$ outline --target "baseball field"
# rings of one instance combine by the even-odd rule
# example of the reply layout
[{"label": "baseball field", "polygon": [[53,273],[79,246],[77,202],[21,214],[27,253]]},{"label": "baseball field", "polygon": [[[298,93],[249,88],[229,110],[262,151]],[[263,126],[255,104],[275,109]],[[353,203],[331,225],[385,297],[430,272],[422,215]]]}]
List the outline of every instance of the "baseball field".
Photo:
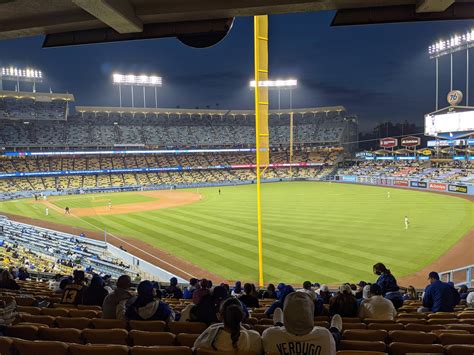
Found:
[{"label": "baseball field", "polygon": [[[385,262],[398,277],[412,274],[435,261],[472,229],[474,225],[473,202],[455,196],[407,190],[344,184],[308,182],[263,184],[262,191],[265,281],[300,283],[305,280],[333,284],[375,279],[370,266],[377,262]],[[155,248],[195,265],[195,269],[188,267],[187,273],[199,276],[199,270],[206,270],[227,280],[257,280],[256,194],[254,185],[218,188],[77,195],[52,197],[46,200],[24,199],[0,203],[0,212],[22,216],[53,223],[72,226],[102,233],[106,229],[108,234],[122,238],[129,243],[139,242],[150,247],[148,252],[152,253]],[[404,216],[410,220],[409,228],[405,229]],[[65,207],[69,207],[71,215],[64,214]]]}]

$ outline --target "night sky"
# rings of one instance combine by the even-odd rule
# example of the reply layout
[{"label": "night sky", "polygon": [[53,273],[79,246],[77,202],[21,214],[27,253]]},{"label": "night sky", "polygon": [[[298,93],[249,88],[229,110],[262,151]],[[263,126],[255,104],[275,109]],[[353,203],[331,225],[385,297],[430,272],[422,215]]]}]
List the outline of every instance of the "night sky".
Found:
[{"label": "night sky", "polygon": [[[435,63],[428,57],[427,48],[432,42],[455,33],[461,34],[472,28],[472,21],[456,21],[345,27],[329,27],[334,12],[270,16],[270,77],[275,78],[298,78],[299,86],[293,93],[293,107],[311,107],[335,105],[344,105],[348,111],[359,116],[362,129],[367,129],[382,121],[407,121],[422,124],[423,114],[434,110]],[[216,46],[206,49],[194,49],[185,46],[175,39],[163,39],[47,49],[41,49],[42,37],[0,41],[0,66],[32,66],[42,70],[47,78],[46,82],[38,87],[41,91],[68,92],[75,94],[77,105],[118,105],[118,89],[111,84],[112,72],[157,74],[163,76],[164,86],[159,91],[159,107],[217,108],[246,109],[252,108],[253,96],[247,85],[253,74],[253,18],[238,18],[227,38]],[[455,54],[455,69],[454,87],[465,92],[465,52]],[[440,62],[441,74],[440,103],[444,105],[449,86],[449,57],[443,57]],[[287,93],[282,98],[282,107],[288,106]],[[137,94],[135,105],[143,105]],[[152,106],[152,90],[147,103]],[[272,105],[278,104],[274,94]],[[4,88],[14,89],[11,83]]]}]

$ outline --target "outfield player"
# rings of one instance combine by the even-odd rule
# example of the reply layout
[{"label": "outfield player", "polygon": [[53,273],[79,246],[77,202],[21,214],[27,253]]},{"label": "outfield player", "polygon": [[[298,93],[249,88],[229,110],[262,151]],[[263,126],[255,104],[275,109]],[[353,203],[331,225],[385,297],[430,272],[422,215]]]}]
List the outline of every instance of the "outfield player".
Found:
[{"label": "outfield player", "polygon": [[45,215],[48,216],[49,214],[49,210],[46,206],[45,211]]},{"label": "outfield player", "polygon": [[65,209],[65,214],[70,214],[70,210],[68,206],[66,206]]},{"label": "outfield player", "polygon": [[390,191],[387,191],[387,198],[390,199]]},{"label": "outfield player", "polygon": [[410,224],[409,220],[407,216],[405,216],[404,220],[405,226],[406,231],[409,227],[409,223]]},{"label": "outfield player", "polygon": [[112,207],[112,203],[110,200],[108,203],[108,209],[110,210]]}]

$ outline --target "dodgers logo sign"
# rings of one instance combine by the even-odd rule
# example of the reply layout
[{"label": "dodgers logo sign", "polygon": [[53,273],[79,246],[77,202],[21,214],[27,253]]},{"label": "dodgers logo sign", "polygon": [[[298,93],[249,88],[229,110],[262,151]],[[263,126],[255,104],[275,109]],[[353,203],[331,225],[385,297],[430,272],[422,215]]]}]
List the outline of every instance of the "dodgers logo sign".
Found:
[{"label": "dodgers logo sign", "polygon": [[461,91],[457,90],[453,90],[448,93],[447,98],[448,103],[452,106],[456,106],[462,101],[463,97],[463,95]]}]

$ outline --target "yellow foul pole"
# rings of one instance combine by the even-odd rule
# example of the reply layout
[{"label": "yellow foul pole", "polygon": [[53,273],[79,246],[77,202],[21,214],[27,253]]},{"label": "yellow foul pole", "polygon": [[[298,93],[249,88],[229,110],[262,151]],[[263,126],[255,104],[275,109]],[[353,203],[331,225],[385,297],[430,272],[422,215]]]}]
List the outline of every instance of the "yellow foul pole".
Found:
[{"label": "yellow foul pole", "polygon": [[260,287],[264,285],[263,260],[262,221],[261,192],[261,182],[262,168],[268,167],[269,161],[269,141],[268,118],[268,86],[260,86],[260,82],[268,80],[268,16],[254,16],[254,54],[255,86],[256,147],[256,165],[257,187],[257,223],[258,245],[259,283]]}]

